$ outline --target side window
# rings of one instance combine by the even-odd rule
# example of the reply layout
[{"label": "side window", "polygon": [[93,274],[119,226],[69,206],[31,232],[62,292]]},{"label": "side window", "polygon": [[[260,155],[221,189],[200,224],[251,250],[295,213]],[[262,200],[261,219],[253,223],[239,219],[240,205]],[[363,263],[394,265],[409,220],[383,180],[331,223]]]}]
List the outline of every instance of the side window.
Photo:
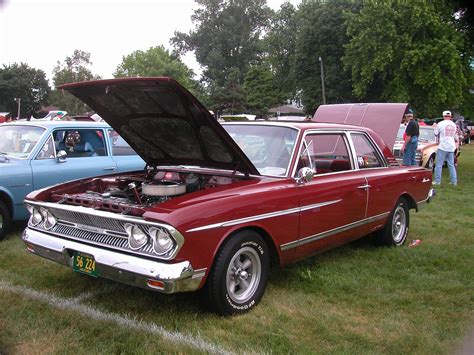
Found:
[{"label": "side window", "polygon": [[52,138],[51,136],[43,146],[40,151],[36,157],[37,160],[39,160],[55,158],[55,154],[53,142]]},{"label": "side window", "polygon": [[311,167],[315,172],[315,174],[322,174],[329,173],[352,170],[352,167],[348,149],[345,137],[343,134],[332,133],[328,134],[311,134],[306,136],[300,149],[298,165],[297,166],[297,171],[303,167]]},{"label": "side window", "polygon": [[106,156],[107,152],[105,146],[103,131],[94,129],[65,129],[53,131],[54,144],[56,151],[64,150],[67,154],[68,158],[87,157]]},{"label": "side window", "polygon": [[377,153],[376,150],[369,140],[368,137],[363,134],[352,134],[351,135],[355,150],[358,165],[360,169],[375,168],[384,166],[383,162]]},{"label": "side window", "polygon": [[136,155],[136,153],[128,144],[116,131],[112,130],[108,130],[108,133],[109,137],[112,147],[112,155],[115,156],[121,156]]}]

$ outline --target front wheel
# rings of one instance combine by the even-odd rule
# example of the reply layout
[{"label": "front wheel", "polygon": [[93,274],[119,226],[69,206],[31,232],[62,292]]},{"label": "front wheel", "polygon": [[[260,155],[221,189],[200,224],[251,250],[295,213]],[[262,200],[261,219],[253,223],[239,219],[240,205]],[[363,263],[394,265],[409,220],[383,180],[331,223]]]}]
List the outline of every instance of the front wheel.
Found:
[{"label": "front wheel", "polygon": [[268,248],[263,239],[256,233],[252,231],[245,231],[232,236],[228,240],[217,254],[215,262],[207,281],[204,295],[209,306],[220,315],[227,315],[243,313],[254,307],[260,300],[265,290],[267,282],[270,262]]},{"label": "front wheel", "polygon": [[400,246],[404,244],[406,240],[408,234],[409,226],[409,210],[407,201],[403,198],[400,198],[397,202],[394,209],[390,214],[388,218],[387,222],[383,229],[379,230],[376,235],[376,243],[379,245],[396,246]]},{"label": "front wheel", "polygon": [[435,166],[435,155],[433,155],[435,154],[431,155],[425,166],[428,169],[433,170]]},{"label": "front wheel", "polygon": [[1,201],[0,202],[0,240],[3,240],[6,235],[7,231],[10,226],[11,222],[11,217],[10,212],[6,205]]}]

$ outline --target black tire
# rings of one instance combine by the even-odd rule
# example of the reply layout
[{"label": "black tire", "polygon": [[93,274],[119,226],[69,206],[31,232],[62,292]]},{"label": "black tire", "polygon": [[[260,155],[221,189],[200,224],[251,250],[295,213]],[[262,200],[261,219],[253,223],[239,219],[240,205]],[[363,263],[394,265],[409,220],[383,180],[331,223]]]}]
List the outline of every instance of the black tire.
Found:
[{"label": "black tire", "polygon": [[0,240],[2,240],[5,238],[6,234],[10,227],[11,223],[11,216],[10,212],[8,208],[3,201],[0,201]]},{"label": "black tire", "polygon": [[206,304],[215,312],[221,315],[228,315],[245,313],[256,305],[263,296],[267,283],[270,264],[268,247],[264,241],[256,232],[250,231],[243,231],[229,238],[218,252],[212,269],[206,283],[203,294]]},{"label": "black tire", "polygon": [[406,240],[408,234],[409,226],[409,210],[407,201],[403,198],[400,198],[397,202],[394,208],[390,214],[388,218],[387,222],[383,229],[379,230],[376,234],[376,245],[395,246],[400,246],[404,244]]},{"label": "black tire", "polygon": [[425,166],[425,168],[432,170],[434,170],[435,166],[435,156],[433,153],[428,160]]}]

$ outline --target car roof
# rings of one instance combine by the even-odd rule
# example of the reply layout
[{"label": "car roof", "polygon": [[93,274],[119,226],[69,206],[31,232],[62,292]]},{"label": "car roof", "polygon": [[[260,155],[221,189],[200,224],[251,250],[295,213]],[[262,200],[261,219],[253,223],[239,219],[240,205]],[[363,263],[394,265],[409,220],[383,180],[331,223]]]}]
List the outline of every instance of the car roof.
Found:
[{"label": "car roof", "polygon": [[335,123],[322,123],[311,121],[300,122],[296,121],[275,121],[257,121],[235,122],[223,122],[222,125],[263,125],[276,126],[287,127],[296,129],[300,130],[323,129],[328,130],[332,129],[339,130],[357,130],[370,131],[370,129],[361,126],[345,124]]}]

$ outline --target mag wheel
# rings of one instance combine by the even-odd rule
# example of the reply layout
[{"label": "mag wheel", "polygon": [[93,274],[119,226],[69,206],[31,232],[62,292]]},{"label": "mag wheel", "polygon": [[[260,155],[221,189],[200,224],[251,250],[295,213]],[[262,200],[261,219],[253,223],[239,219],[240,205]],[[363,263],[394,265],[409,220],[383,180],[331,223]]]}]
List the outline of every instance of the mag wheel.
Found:
[{"label": "mag wheel", "polygon": [[268,248],[263,239],[256,233],[252,231],[245,231],[229,238],[228,240],[217,254],[215,263],[206,284],[207,292],[206,296],[208,305],[218,313],[224,315],[243,313],[255,306],[260,300],[265,290],[268,277],[269,265],[269,257]]},{"label": "mag wheel", "polygon": [[407,237],[408,232],[409,228],[409,211],[408,204],[404,198],[400,198],[397,202],[394,209],[390,214],[387,222],[383,229],[377,232],[376,237],[376,242],[378,245],[397,246],[403,245]]}]

